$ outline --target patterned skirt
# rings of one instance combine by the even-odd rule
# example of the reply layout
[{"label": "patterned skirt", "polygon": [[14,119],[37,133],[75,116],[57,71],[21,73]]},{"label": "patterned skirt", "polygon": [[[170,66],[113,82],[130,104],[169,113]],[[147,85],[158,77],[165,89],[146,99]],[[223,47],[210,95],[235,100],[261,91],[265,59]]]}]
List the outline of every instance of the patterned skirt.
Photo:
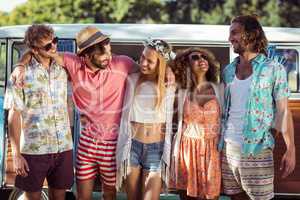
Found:
[{"label": "patterned skirt", "polygon": [[214,199],[220,195],[221,181],[221,171],[220,154],[217,149],[218,140],[217,137],[211,138],[200,138],[190,137],[184,134],[181,139],[179,155],[177,176],[177,180],[172,180],[171,178],[170,186],[179,190],[186,190],[188,196],[195,197],[199,197],[207,199]]}]

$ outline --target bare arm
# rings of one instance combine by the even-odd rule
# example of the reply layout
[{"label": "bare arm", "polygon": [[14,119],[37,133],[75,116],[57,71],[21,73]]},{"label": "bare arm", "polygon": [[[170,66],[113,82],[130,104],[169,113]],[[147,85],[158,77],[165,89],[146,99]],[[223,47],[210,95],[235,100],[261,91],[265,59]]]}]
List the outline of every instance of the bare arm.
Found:
[{"label": "bare arm", "polygon": [[74,104],[71,96],[68,95],[67,101],[68,113],[70,122],[70,126],[73,127],[74,125]]},{"label": "bare arm", "polygon": [[280,169],[283,170],[282,177],[283,178],[287,177],[290,173],[292,173],[295,167],[296,162],[295,153],[294,133],[294,129],[292,115],[289,109],[288,108],[288,98],[284,98],[277,101],[276,102],[276,107],[277,109],[275,121],[275,128],[282,133],[286,146],[286,151],[282,158],[281,163]]},{"label": "bare arm", "polygon": [[49,54],[49,56],[53,58],[57,64],[63,67],[64,67],[64,63],[63,56],[64,58],[64,53],[60,52],[57,52],[53,54]]},{"label": "bare arm", "polygon": [[139,72],[140,68],[140,66],[135,62],[134,62],[132,67],[130,71],[129,70],[129,74]]},{"label": "bare arm", "polygon": [[32,57],[32,52],[29,50],[27,50],[21,57],[18,62],[14,65],[15,67],[11,75],[11,80],[18,88],[22,88],[24,86],[25,74],[25,66],[31,61]]},{"label": "bare arm", "polygon": [[176,89],[177,85],[176,84],[176,80],[175,75],[172,69],[170,68],[172,67],[167,66],[166,70],[165,74],[166,72],[165,79],[166,87]]},{"label": "bare arm", "polygon": [[20,145],[21,125],[21,113],[15,109],[13,108],[9,110],[8,119],[8,129],[11,143],[12,147],[13,161],[14,165],[14,169],[17,175],[20,175],[24,177],[28,176],[28,174],[29,168],[27,163],[23,156],[21,154],[20,149]]},{"label": "bare arm", "polygon": [[[33,55],[34,55],[31,50],[27,50],[21,57],[16,65],[25,66],[23,65],[28,65],[31,60]],[[47,55],[56,61],[56,63],[62,66],[64,65],[63,58],[63,54],[62,52],[58,52],[52,53],[47,52]]]},{"label": "bare arm", "polygon": [[12,147],[12,151],[13,155],[21,154],[20,153],[20,143],[21,125],[21,113],[13,108],[9,110],[8,119],[8,129],[11,143]]}]

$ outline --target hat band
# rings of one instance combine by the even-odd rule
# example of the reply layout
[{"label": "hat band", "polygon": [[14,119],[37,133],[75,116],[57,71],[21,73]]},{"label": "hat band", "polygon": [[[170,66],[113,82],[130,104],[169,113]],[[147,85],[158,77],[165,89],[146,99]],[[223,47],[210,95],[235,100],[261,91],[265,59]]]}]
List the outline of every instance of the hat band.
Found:
[{"label": "hat band", "polygon": [[100,32],[97,32],[88,39],[79,45],[80,50],[81,49],[87,46],[93,42],[97,39],[103,36],[107,37],[107,36]]}]

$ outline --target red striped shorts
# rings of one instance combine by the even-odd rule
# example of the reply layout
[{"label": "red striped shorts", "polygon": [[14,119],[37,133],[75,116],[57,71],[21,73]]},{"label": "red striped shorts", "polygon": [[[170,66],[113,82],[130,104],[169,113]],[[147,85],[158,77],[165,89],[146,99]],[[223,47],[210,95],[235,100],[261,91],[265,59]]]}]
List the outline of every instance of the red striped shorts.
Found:
[{"label": "red striped shorts", "polygon": [[99,173],[101,179],[103,184],[110,186],[115,186],[116,180],[116,162],[115,153],[116,149],[117,141],[99,141],[86,133],[82,130],[79,140],[77,153],[76,166],[76,179],[80,181],[83,180],[94,179],[97,174]]}]

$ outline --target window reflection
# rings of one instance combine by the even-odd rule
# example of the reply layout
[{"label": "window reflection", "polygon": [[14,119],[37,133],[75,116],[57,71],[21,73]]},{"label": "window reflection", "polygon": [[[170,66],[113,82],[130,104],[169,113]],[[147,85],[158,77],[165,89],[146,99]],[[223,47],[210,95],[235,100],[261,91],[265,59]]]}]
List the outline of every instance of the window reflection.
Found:
[{"label": "window reflection", "polygon": [[278,53],[286,59],[286,60],[283,64],[287,72],[287,75],[289,86],[292,92],[296,92],[298,89],[298,82],[297,78],[298,72],[299,54],[297,50],[295,49],[276,49],[277,53]]}]

